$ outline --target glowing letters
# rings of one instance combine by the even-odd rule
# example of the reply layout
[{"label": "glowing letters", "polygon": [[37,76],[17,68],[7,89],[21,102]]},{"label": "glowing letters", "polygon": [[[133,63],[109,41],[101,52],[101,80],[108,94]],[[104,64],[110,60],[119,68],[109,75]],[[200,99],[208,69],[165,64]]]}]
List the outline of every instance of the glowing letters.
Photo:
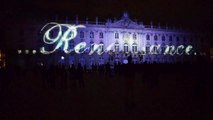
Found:
[{"label": "glowing letters", "polygon": [[[76,45],[73,49],[69,48],[69,41],[73,40],[77,35],[77,29],[80,28],[85,28],[85,26],[83,25],[79,25],[61,24],[53,22],[49,22],[51,23],[48,23],[40,30],[43,31],[46,29],[47,29],[43,36],[43,42],[48,45],[55,45],[53,49],[51,50],[49,50],[43,46],[42,48],[41,46],[40,52],[43,54],[49,54],[53,53],[60,48],[62,48],[65,53],[68,54],[72,52],[73,51],[78,54],[80,54],[84,53],[88,50],[90,50],[88,54],[89,55],[91,55],[95,53],[95,51],[98,55],[102,55],[104,53],[106,53],[111,54],[115,52],[115,50],[113,51],[112,49],[115,44],[116,43],[112,43],[104,50],[103,51],[104,45],[103,43],[98,44],[94,43],[89,46],[91,47],[87,47],[87,43],[85,42],[81,42]],[[175,48],[175,46],[173,45],[166,45],[164,51],[162,49],[161,53],[165,55],[168,54],[172,55],[172,56],[176,54],[179,55],[183,55],[184,53],[184,47],[185,49],[185,54],[187,55],[191,55],[193,51],[193,47],[190,45],[189,45],[185,47],[184,45],[180,45]],[[141,55],[150,54],[159,54],[160,49],[161,45],[159,44],[157,45],[151,45],[151,47],[148,47],[147,53],[146,53],[142,51]],[[54,35],[52,35],[52,33],[57,33]],[[59,31],[57,32],[54,31]],[[50,29],[49,27],[50,25]]]},{"label": "glowing letters", "polygon": [[[77,28],[85,28],[85,26],[81,25],[76,25],[78,26],[74,25],[64,24],[60,24],[52,22],[47,24],[40,30],[42,31],[49,25],[54,25],[46,31],[43,37],[43,39],[44,43],[49,44],[53,44],[57,42],[58,42],[54,49],[50,51],[45,50],[45,49],[46,48],[42,47],[40,52],[44,54],[49,54],[54,52],[58,49],[63,45],[64,45],[63,51],[66,53],[69,53],[73,51],[68,49],[68,44],[69,46],[68,42],[73,39],[77,36]],[[50,32],[53,32],[54,28],[55,29],[58,28],[59,30],[59,31],[56,37],[51,38],[50,36]],[[62,31],[63,28],[61,27],[65,27],[67,29],[63,34]]]}]

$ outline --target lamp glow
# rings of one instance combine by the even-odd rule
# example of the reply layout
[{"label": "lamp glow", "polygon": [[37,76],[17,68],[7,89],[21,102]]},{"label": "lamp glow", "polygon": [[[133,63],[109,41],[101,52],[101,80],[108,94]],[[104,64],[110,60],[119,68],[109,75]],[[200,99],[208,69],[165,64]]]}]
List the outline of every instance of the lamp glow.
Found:
[{"label": "lamp glow", "polygon": [[25,54],[29,54],[29,50],[25,50]]},{"label": "lamp glow", "polygon": [[36,54],[36,50],[33,50],[32,53],[35,54]]},{"label": "lamp glow", "polygon": [[21,54],[22,52],[22,50],[17,50],[18,54]]}]

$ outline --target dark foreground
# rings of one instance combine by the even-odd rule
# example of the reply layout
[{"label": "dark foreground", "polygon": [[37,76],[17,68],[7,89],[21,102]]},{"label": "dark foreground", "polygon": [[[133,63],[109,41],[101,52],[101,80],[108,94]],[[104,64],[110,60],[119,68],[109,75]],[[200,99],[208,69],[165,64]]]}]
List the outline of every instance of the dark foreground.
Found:
[{"label": "dark foreground", "polygon": [[1,103],[0,108],[0,120],[63,120],[67,119],[72,120],[76,120],[80,119],[85,120],[136,120],[140,119],[149,120],[213,120],[213,68],[211,64],[201,64],[197,65],[181,64],[177,65],[141,65],[121,66],[114,71],[106,70],[82,71],[84,70],[67,70],[56,68],[47,69],[39,68],[24,70],[16,68],[11,70],[1,71],[0,94]]}]

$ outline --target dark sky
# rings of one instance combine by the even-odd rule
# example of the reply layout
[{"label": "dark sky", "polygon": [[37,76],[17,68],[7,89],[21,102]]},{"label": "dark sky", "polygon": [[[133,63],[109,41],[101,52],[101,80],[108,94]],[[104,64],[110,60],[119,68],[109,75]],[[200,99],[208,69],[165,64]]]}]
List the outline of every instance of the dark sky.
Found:
[{"label": "dark sky", "polygon": [[120,18],[124,11],[127,11],[132,19],[138,19],[138,21],[142,21],[147,24],[149,24],[151,20],[157,25],[159,21],[163,25],[167,23],[172,26],[172,25],[179,26],[180,24],[184,27],[201,28],[213,28],[213,0],[161,0],[127,0],[123,1],[113,0],[60,0],[56,1],[52,0],[29,0],[29,2],[11,1],[7,0],[0,9],[1,9],[1,19],[6,20],[6,22],[13,22],[25,20],[31,18],[40,20],[47,19],[53,19],[57,14],[59,17],[59,19],[65,19],[66,15],[71,19],[75,19],[75,16],[78,15],[80,20],[85,20],[86,17],[89,17],[89,20],[95,20],[95,16],[98,16],[101,21],[105,22],[107,18]]}]

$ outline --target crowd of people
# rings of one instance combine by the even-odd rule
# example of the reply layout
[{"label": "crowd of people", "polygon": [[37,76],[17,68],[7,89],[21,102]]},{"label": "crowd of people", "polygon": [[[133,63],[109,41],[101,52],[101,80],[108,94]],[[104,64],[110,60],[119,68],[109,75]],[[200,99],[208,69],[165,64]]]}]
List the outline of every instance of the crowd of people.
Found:
[{"label": "crowd of people", "polygon": [[74,64],[68,67],[63,65],[56,65],[58,66],[50,65],[51,66],[39,65],[35,66],[32,68],[26,68],[24,69],[20,67],[14,66],[5,69],[1,69],[0,72],[1,87],[3,88],[7,86],[12,82],[16,80],[23,80],[27,78],[24,76],[28,75],[29,77],[27,79],[37,77],[37,79],[41,80],[43,84],[44,84],[52,88],[56,88],[58,84],[58,88],[76,87],[84,88],[85,86],[85,77],[84,79],[85,74],[89,74],[93,76],[100,75],[105,77],[122,76],[123,76],[130,79],[134,78],[135,74],[135,73],[139,73],[144,74],[145,78],[149,78],[151,76],[154,81],[154,76],[157,76],[158,74],[181,73],[194,75],[192,74],[197,73],[201,74],[205,73],[205,70],[212,71],[211,64],[207,64],[203,63],[199,64],[180,63],[172,64],[154,64],[156,63],[150,64],[146,63],[140,64],[132,64],[132,59],[130,56],[128,59],[128,64],[124,64],[118,63],[119,64],[114,64],[112,68],[109,62],[107,64],[99,65],[92,65],[91,69],[88,69],[87,66],[82,66],[80,62],[76,65],[74,65]]}]

